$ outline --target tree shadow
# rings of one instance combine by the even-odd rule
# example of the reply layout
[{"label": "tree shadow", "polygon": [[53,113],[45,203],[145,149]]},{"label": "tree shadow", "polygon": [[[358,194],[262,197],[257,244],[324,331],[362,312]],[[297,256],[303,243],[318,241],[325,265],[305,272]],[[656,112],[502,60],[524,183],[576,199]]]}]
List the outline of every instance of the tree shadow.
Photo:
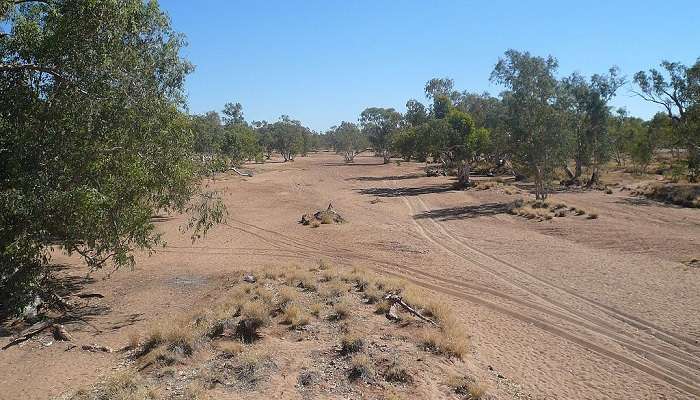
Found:
[{"label": "tree shadow", "polygon": [[322,166],[333,167],[339,166],[346,167],[373,167],[385,165],[387,165],[382,162],[378,163],[348,163],[340,162],[334,163],[328,162],[330,163],[323,163]]},{"label": "tree shadow", "polygon": [[[37,323],[42,321],[66,325],[83,324],[100,333],[100,330],[90,322],[97,317],[105,315],[112,311],[109,306],[101,304],[102,295],[97,293],[89,293],[83,291],[86,286],[97,281],[91,276],[77,276],[61,272],[71,267],[64,265],[53,265],[49,267],[53,275],[46,281],[47,292],[52,294],[51,298],[62,303],[43,303],[37,318],[30,323]],[[14,318],[7,310],[0,310],[0,337],[13,336],[29,326],[28,322]],[[11,344],[18,344],[22,341]]]},{"label": "tree shadow", "polygon": [[443,221],[483,217],[507,213],[508,213],[512,207],[512,203],[487,203],[483,204],[470,206],[446,208],[426,211],[413,216],[414,219],[437,219]]},{"label": "tree shadow", "polygon": [[453,184],[447,184],[443,185],[437,185],[418,187],[379,188],[369,188],[356,190],[361,194],[381,197],[385,197],[389,198],[393,197],[412,196],[416,196],[426,194],[441,193],[454,191],[458,191]]},{"label": "tree shadow", "polygon": [[348,181],[369,181],[371,182],[376,181],[393,180],[391,181],[401,180],[405,180],[421,178],[427,176],[424,174],[410,174],[412,175],[389,176],[368,176],[349,178],[345,179]]},{"label": "tree shadow", "polygon": [[684,208],[681,206],[667,203],[656,200],[644,198],[645,197],[623,197],[615,201],[616,204],[620,204],[636,206],[656,207],[669,208]]}]

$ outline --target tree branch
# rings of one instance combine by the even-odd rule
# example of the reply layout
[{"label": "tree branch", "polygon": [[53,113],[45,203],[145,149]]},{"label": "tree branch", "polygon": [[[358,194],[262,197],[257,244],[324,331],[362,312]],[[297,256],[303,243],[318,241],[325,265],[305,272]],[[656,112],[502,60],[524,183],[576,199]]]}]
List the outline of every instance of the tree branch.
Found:
[{"label": "tree branch", "polygon": [[[9,71],[33,71],[46,73],[52,76],[59,81],[64,82],[70,82],[71,80],[55,68],[43,66],[35,64],[28,63],[26,64],[0,64],[0,72]],[[89,93],[83,89],[79,87],[74,83],[72,83],[75,88],[80,92],[86,95]]]},{"label": "tree branch", "polygon": [[66,77],[54,68],[41,66],[36,64],[0,64],[0,72],[7,71],[34,71],[47,73],[61,80],[66,80]]}]

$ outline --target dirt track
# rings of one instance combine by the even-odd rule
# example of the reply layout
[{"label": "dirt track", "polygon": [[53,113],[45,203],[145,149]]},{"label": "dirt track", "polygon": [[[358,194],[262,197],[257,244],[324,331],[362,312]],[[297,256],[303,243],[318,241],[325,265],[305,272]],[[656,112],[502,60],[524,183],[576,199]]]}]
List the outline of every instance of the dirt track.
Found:
[{"label": "dirt track", "polygon": [[[106,281],[83,282],[74,277],[74,283],[86,291],[102,293],[107,297],[87,308],[82,320],[69,323],[78,340],[121,346],[131,332],[141,331],[152,321],[195,304],[205,304],[225,282],[226,272],[265,265],[310,264],[324,258],[340,265],[358,265],[401,276],[445,299],[459,312],[473,337],[475,362],[483,368],[490,367],[521,385],[536,398],[700,398],[700,269],[686,267],[679,261],[700,256],[700,212],[630,198],[624,193],[605,194],[597,192],[555,194],[553,198],[601,215],[597,220],[572,217],[536,222],[505,214],[505,203],[519,197],[492,190],[452,191],[449,178],[424,178],[419,163],[380,165],[380,159],[358,156],[355,164],[345,165],[337,155],[321,154],[290,162],[250,166],[257,172],[251,179],[228,175],[210,185],[223,192],[231,215],[228,222],[194,245],[178,232],[181,216],[158,222],[169,244],[152,257],[140,256],[136,272],[119,271]],[[0,374],[1,398],[45,398],[109,372],[115,355],[87,354],[56,344],[46,347],[37,342],[0,351]],[[294,222],[305,212],[325,207],[330,202],[350,223],[313,229]],[[70,275],[81,276],[83,266],[70,266]],[[58,256],[55,260],[68,264],[75,262]]]}]

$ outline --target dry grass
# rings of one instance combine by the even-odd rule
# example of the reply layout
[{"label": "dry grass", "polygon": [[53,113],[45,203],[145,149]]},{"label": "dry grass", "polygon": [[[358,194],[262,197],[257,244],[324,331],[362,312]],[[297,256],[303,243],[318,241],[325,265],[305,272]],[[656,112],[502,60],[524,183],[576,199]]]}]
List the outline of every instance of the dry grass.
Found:
[{"label": "dry grass", "polygon": [[351,358],[350,367],[348,374],[350,380],[356,380],[360,379],[365,380],[371,380],[374,376],[374,366],[372,360],[365,354],[357,354]]},{"label": "dry grass", "polygon": [[286,305],[299,300],[300,296],[297,290],[287,286],[279,287],[278,295],[278,299],[277,303],[278,307],[284,308]]},{"label": "dry grass", "polygon": [[345,355],[355,353],[361,351],[364,347],[364,340],[360,333],[355,332],[345,334],[341,340],[341,354]]},{"label": "dry grass", "polygon": [[488,390],[486,385],[477,381],[476,380],[461,376],[454,376],[448,379],[447,384],[456,394],[464,396],[469,400],[477,400],[486,399]]},{"label": "dry grass", "polygon": [[234,341],[224,341],[216,343],[216,348],[226,357],[233,357],[243,352],[245,348],[240,342]]},{"label": "dry grass", "polygon": [[323,310],[324,306],[321,302],[317,302],[310,305],[309,310],[310,314],[318,318],[321,314]]},{"label": "dry grass", "polygon": [[182,399],[185,400],[209,400],[214,398],[209,395],[206,389],[199,383],[192,383],[185,388]]},{"label": "dry grass", "polygon": [[286,277],[286,281],[287,285],[294,286],[314,291],[317,289],[317,285],[316,280],[314,274],[309,271],[303,270],[299,268],[289,272]]},{"label": "dry grass", "polygon": [[129,334],[128,340],[127,342],[126,349],[135,349],[139,347],[141,341],[141,337],[139,333],[137,332],[131,332],[133,333]]},{"label": "dry grass", "polygon": [[321,219],[320,223],[323,224],[333,224],[334,220],[333,215],[329,213],[325,213],[325,212],[321,214]]},{"label": "dry grass", "polygon": [[429,317],[432,317],[439,322],[447,321],[451,317],[452,313],[451,309],[446,303],[438,301],[429,301],[423,308],[424,314]]},{"label": "dry grass", "polygon": [[332,312],[329,319],[334,320],[341,320],[345,319],[349,317],[351,313],[352,304],[350,302],[347,298],[343,298],[333,305]]},{"label": "dry grass", "polygon": [[387,369],[384,375],[385,379],[390,382],[411,383],[413,379],[411,375],[404,366],[404,364],[400,358],[395,358],[391,363]]},{"label": "dry grass", "polygon": [[469,352],[470,344],[470,340],[463,327],[452,317],[448,317],[447,320],[443,320],[439,329],[426,327],[421,334],[421,344],[425,349],[438,354],[443,354],[461,359]]},{"label": "dry grass", "polygon": [[289,304],[283,311],[283,316],[282,323],[290,325],[290,327],[295,329],[309,324],[309,319],[307,313],[302,310],[297,304]]},{"label": "dry grass", "polygon": [[389,310],[391,306],[391,303],[385,300],[382,300],[376,304],[375,311],[376,314],[386,314]]},{"label": "dry grass", "polygon": [[334,299],[338,298],[349,291],[349,287],[345,284],[338,280],[333,280],[322,286],[319,290],[319,295],[324,298],[329,299]]},{"label": "dry grass", "polygon": [[157,393],[148,387],[144,379],[137,374],[131,371],[125,371],[116,374],[110,378],[94,387],[90,390],[80,390],[68,399],[72,400],[154,400],[158,398]]}]

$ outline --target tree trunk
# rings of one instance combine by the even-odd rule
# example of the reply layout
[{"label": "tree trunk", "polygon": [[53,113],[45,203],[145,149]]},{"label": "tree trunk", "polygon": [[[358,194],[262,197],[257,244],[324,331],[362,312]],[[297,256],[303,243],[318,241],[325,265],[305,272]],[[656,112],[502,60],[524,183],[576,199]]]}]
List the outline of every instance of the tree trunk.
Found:
[{"label": "tree trunk", "polygon": [[535,171],[535,190],[536,200],[546,200],[547,196],[544,180],[544,176],[543,175],[540,167],[537,167]]},{"label": "tree trunk", "polygon": [[470,186],[470,165],[468,162],[464,162],[459,165],[458,170],[458,186],[465,188]]}]

